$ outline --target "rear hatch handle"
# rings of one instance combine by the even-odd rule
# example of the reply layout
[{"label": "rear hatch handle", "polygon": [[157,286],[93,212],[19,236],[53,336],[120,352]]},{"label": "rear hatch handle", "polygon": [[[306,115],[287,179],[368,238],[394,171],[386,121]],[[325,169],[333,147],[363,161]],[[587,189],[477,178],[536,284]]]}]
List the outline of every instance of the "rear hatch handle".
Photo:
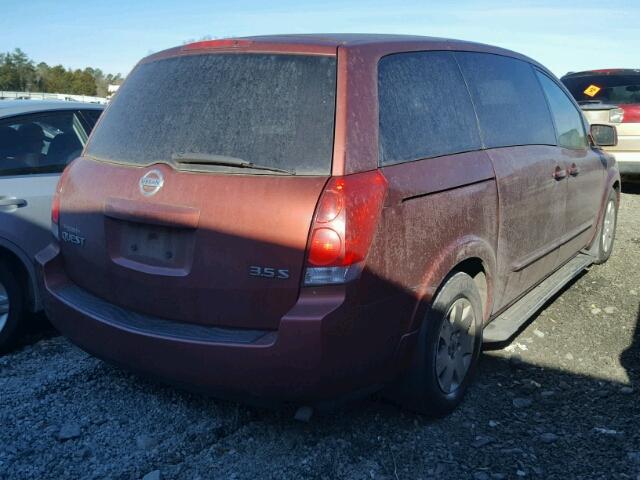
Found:
[{"label": "rear hatch handle", "polygon": [[148,224],[160,226],[190,229],[195,229],[199,226],[200,210],[194,207],[137,201],[120,198],[115,198],[111,197],[106,199],[104,206],[104,215],[111,218],[130,222]]}]

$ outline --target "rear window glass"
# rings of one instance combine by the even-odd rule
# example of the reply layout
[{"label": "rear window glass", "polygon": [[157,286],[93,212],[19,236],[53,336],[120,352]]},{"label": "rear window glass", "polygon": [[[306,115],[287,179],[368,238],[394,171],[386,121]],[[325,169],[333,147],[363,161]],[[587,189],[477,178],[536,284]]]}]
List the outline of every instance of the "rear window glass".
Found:
[{"label": "rear window glass", "polygon": [[[331,169],[335,101],[336,57],[268,54],[203,54],[169,58],[139,65],[129,76],[118,92],[97,128],[87,149],[87,154],[99,159],[130,164],[146,165],[160,161],[171,162],[172,156],[189,153],[244,160],[261,166],[291,170],[304,175],[329,174]],[[265,170],[218,168],[235,173],[270,173]]]},{"label": "rear window glass", "polygon": [[517,59],[491,54],[467,52],[457,52],[456,56],[467,82],[478,116],[484,145],[488,148],[522,145],[541,144],[556,145],[556,140],[553,125],[545,98],[530,64]]},{"label": "rear window glass", "polygon": [[452,52],[418,52],[389,55],[380,60],[378,68],[380,152],[381,164],[392,164],[479,149],[481,145],[475,114],[466,86]]},{"label": "rear window glass", "polygon": [[640,70],[638,73],[632,74],[614,73],[607,75],[591,75],[562,78],[562,81],[573,96],[580,103],[602,103],[619,105],[620,104],[640,104]]}]

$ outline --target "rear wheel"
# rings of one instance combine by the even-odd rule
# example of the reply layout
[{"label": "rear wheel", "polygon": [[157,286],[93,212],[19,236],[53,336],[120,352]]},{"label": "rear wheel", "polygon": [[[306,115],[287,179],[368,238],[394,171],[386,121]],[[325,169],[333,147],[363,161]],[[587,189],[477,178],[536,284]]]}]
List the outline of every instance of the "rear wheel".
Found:
[{"label": "rear wheel", "polygon": [[15,343],[20,333],[22,324],[22,317],[24,310],[24,295],[23,290],[19,282],[4,264],[0,264],[0,352],[9,350]]},{"label": "rear wheel", "polygon": [[605,263],[609,258],[612,252],[615,236],[617,221],[618,201],[618,197],[615,190],[612,189],[607,200],[600,228],[598,251],[598,257],[595,263],[600,264]]},{"label": "rear wheel", "polygon": [[464,273],[455,273],[446,282],[434,300],[422,323],[413,364],[401,387],[401,401],[408,409],[435,416],[440,416],[451,412],[462,400],[477,366],[482,344],[482,304],[479,292],[472,278]]}]

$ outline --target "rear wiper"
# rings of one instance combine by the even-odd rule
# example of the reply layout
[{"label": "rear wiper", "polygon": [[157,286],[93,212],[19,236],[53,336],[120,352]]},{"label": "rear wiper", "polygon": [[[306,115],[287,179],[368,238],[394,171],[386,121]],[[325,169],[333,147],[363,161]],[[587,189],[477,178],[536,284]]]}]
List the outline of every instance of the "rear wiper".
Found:
[{"label": "rear wiper", "polygon": [[181,164],[196,165],[216,165],[233,167],[238,168],[247,168],[257,170],[269,171],[294,175],[296,174],[295,170],[284,169],[256,164],[252,162],[231,156],[199,153],[174,153],[171,158],[174,161]]}]

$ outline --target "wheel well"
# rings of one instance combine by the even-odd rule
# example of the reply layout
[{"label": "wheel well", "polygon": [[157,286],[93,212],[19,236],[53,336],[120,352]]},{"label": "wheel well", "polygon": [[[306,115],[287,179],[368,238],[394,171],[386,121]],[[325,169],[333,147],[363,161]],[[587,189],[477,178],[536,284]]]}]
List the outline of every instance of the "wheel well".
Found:
[{"label": "wheel well", "polygon": [[27,296],[27,306],[31,311],[34,307],[34,294],[32,285],[29,274],[26,267],[18,256],[10,250],[4,247],[0,247],[0,263],[5,264],[12,273],[15,273],[21,285],[26,286]]},{"label": "wheel well", "polygon": [[483,310],[486,318],[488,314],[487,310],[488,296],[488,284],[486,272],[482,260],[478,258],[472,258],[464,260],[453,269],[454,272],[462,272],[468,274],[474,281],[477,287],[481,297]]},{"label": "wheel well", "polygon": [[620,193],[620,182],[616,180],[613,185],[613,189],[618,193]]}]

